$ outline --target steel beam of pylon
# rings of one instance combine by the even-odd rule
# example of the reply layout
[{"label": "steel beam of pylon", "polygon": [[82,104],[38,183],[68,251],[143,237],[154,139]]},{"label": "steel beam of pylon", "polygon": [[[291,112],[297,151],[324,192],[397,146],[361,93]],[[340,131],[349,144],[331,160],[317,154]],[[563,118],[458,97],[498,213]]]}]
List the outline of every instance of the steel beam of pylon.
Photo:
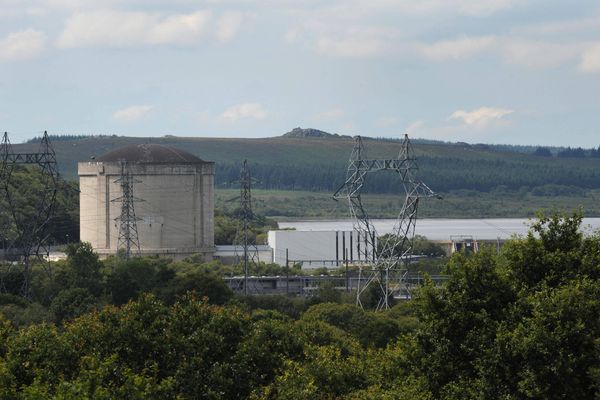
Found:
[{"label": "steel beam of pylon", "polygon": [[250,231],[251,225],[255,218],[252,205],[252,185],[257,182],[252,178],[251,173],[246,160],[244,160],[240,172],[240,177],[238,183],[240,187],[239,206],[240,220],[234,241],[236,248],[236,253],[239,245],[243,246],[244,283],[244,294],[248,296],[248,279],[250,263],[254,263],[258,262],[258,252],[255,241],[250,238]]},{"label": "steel beam of pylon", "polygon": [[118,228],[117,255],[125,259],[130,259],[132,255],[139,256],[140,252],[139,238],[137,227],[137,221],[142,220],[136,217],[134,203],[144,201],[134,196],[134,183],[140,183],[140,181],[134,179],[132,174],[126,161],[120,161],[121,172],[119,178],[114,181],[114,183],[119,183],[121,188],[122,195],[110,201],[121,203],[121,213],[115,220],[118,224]]},{"label": "steel beam of pylon", "polygon": [[[7,132],[4,132],[0,148],[0,156],[2,160],[0,167],[0,183],[3,196],[3,205],[1,215],[5,218],[2,222],[3,258],[3,263],[7,262],[8,249],[12,247],[12,242],[15,236],[14,216],[12,204],[12,197],[10,193],[10,180],[15,164],[9,161],[12,153],[12,149]],[[5,284],[4,276],[10,272],[11,267],[11,263],[6,263],[2,268],[2,272],[0,276],[0,289],[3,293],[7,291]]]},{"label": "steel beam of pylon", "polygon": [[[47,230],[54,211],[59,181],[59,177],[55,153],[50,143],[47,131],[43,134],[38,152],[34,153],[14,153],[6,131],[0,144],[0,155],[2,164],[0,168],[0,189],[3,193],[4,205],[9,211],[7,220],[3,222],[4,257],[17,262],[23,273],[23,281],[21,293],[25,298],[30,298],[30,270],[32,259],[46,263],[44,257],[50,253],[47,241],[49,236]],[[40,167],[43,187],[38,199],[33,215],[28,215],[18,212],[11,193],[11,177],[16,165],[32,165]],[[0,276],[0,290],[6,290],[2,276]],[[5,211],[2,215],[8,215]],[[46,272],[50,272],[48,267]]]},{"label": "steel beam of pylon", "polygon": [[[369,287],[374,284],[379,287],[381,295],[377,309],[389,309],[389,297],[399,290],[407,271],[406,265],[410,258],[417,216],[419,199],[425,197],[431,197],[435,196],[434,192],[416,177],[418,166],[408,135],[405,135],[396,159],[367,159],[363,142],[360,136],[355,137],[354,144],[347,169],[346,180],[333,195],[334,200],[347,200],[349,207],[350,215],[353,220],[353,228],[365,237],[368,245],[363,247],[364,259],[373,261],[359,266],[359,274],[356,303],[362,307],[361,294]],[[376,230],[362,202],[361,194],[368,174],[384,170],[392,171],[398,175],[405,193],[405,198],[394,225],[392,236],[386,240],[378,247]],[[374,253],[371,258],[367,253],[370,247]],[[402,249],[402,253],[398,254],[398,249]]]}]

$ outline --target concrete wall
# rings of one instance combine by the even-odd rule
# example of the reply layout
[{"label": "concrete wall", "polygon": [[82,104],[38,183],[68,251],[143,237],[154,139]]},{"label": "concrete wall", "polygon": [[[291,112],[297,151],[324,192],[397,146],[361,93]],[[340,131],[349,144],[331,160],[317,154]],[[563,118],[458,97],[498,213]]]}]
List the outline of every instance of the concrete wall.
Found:
[{"label": "concrete wall", "polygon": [[368,243],[365,248],[365,238],[359,236],[357,231],[307,231],[277,230],[268,232],[268,244],[273,250],[273,259],[276,264],[285,265],[287,248],[290,261],[302,262],[303,268],[332,267],[342,264],[346,253],[349,262],[356,262],[365,261],[365,249],[367,249],[366,258],[371,259],[372,255],[372,245]]},{"label": "concrete wall", "polygon": [[[143,200],[134,204],[136,215],[140,220],[137,225],[141,251],[145,254],[164,254],[178,257],[202,252],[210,260],[214,251],[214,163],[187,163],[185,164],[133,164],[129,168],[136,180],[134,184],[134,196]],[[122,170],[118,162],[83,162],[78,165],[80,181],[80,235],[82,241],[89,241],[100,254],[113,254],[117,251],[118,233],[118,218],[121,212],[121,202],[112,201],[122,195],[120,183],[116,182]]]}]

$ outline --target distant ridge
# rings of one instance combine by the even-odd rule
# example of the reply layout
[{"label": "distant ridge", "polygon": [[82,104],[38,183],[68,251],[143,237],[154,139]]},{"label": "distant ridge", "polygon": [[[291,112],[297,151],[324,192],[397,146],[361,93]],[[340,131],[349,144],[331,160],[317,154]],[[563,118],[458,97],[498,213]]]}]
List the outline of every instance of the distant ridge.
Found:
[{"label": "distant ridge", "polygon": [[297,127],[286,133],[282,135],[282,137],[295,138],[333,138],[346,137],[348,136],[343,136],[338,134],[334,134],[323,131],[317,129],[309,128],[304,129],[299,127]]}]

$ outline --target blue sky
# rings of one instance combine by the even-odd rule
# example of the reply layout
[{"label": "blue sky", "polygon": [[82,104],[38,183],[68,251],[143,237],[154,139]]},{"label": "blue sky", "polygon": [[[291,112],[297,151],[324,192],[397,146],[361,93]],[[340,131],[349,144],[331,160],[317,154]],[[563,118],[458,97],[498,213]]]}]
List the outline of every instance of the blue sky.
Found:
[{"label": "blue sky", "polygon": [[297,126],[318,128],[339,134],[396,137],[406,132],[413,137],[455,141],[597,147],[600,143],[600,3],[596,0],[273,0],[103,0],[0,0],[0,130],[9,132],[14,143],[47,131],[59,134],[113,134],[139,136],[193,136],[266,137],[279,135]]}]

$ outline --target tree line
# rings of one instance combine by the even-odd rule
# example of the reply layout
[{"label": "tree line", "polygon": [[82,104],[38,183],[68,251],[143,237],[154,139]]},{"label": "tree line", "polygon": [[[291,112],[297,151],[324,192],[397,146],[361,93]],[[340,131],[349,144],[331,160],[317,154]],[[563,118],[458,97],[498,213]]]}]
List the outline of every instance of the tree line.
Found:
[{"label": "tree line", "polygon": [[[568,147],[558,151],[556,154],[557,157],[566,158],[584,158],[588,157],[592,158],[596,158],[600,157],[600,145],[598,148],[586,149],[579,147],[574,148]],[[537,147],[533,154],[537,156],[547,157],[551,157],[554,155],[549,148],[543,147]]]},{"label": "tree line", "polygon": [[87,294],[56,302],[63,305],[86,304],[81,298],[110,295],[102,287],[113,281],[111,292],[123,294],[137,285],[134,296],[128,295],[88,307],[66,307],[76,311],[52,322],[16,324],[14,318],[7,318],[5,296],[0,325],[0,397],[10,399],[199,399],[469,399],[596,399],[600,393],[600,234],[584,236],[580,228],[582,214],[565,215],[540,216],[527,236],[510,240],[499,253],[488,247],[477,253],[456,253],[446,264],[447,281],[439,288],[430,283],[413,293],[413,300],[400,302],[386,312],[376,313],[358,308],[342,293],[323,287],[313,299],[266,296],[235,297],[218,288],[217,279],[184,279],[184,275],[202,273],[202,265],[163,265],[160,259],[144,261],[155,266],[142,268],[139,260],[105,269],[85,244],[69,248],[69,259],[60,269],[70,292],[87,290]]},{"label": "tree line", "polygon": [[[546,185],[557,185],[587,189],[599,188],[600,176],[600,169],[597,162],[590,160],[581,160],[553,159],[558,162],[504,159],[470,159],[421,156],[419,160],[420,169],[416,173],[417,177],[437,192],[447,192],[455,190],[472,190],[488,192],[498,187],[504,187],[511,190],[532,189]],[[346,165],[341,163],[296,165],[289,164],[279,165],[258,162],[249,164],[252,174],[257,180],[256,188],[276,190],[334,191],[346,180]],[[378,173],[368,174],[364,188],[365,193],[400,193],[403,189],[399,178],[388,170]],[[240,165],[236,163],[217,163],[216,168],[216,187],[232,187],[231,183],[239,175]]]}]

